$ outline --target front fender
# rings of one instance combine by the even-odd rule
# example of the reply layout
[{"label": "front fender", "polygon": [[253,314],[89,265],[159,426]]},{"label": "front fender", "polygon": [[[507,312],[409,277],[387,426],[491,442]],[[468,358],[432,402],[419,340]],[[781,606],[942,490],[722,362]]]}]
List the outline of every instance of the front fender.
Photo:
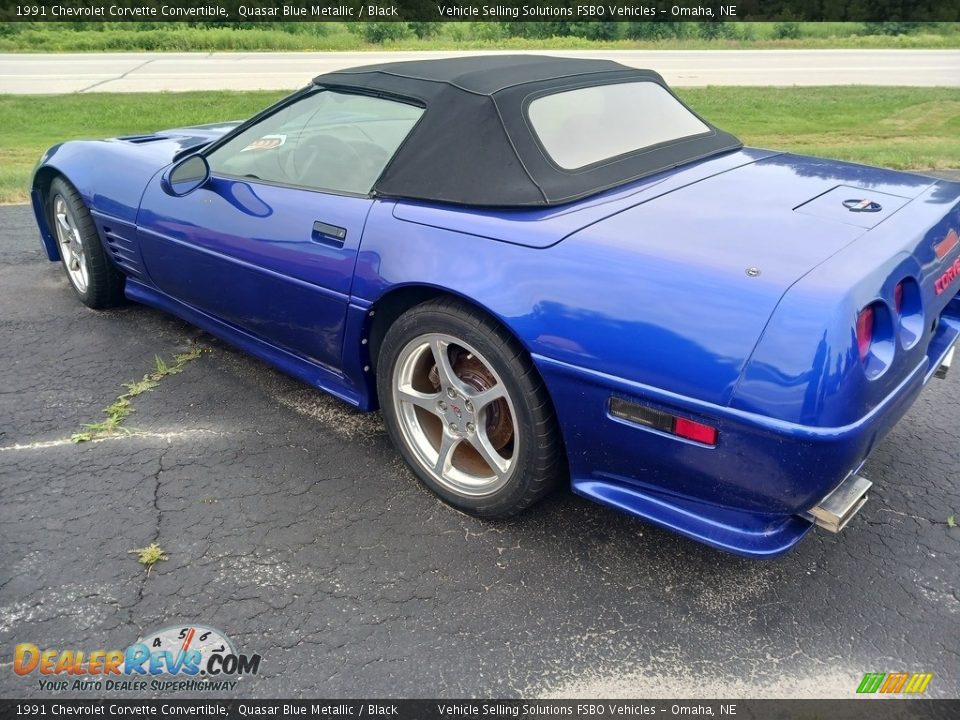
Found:
[{"label": "front fender", "polygon": [[46,152],[35,173],[31,189],[33,193],[41,192],[51,173],[63,175],[78,191],[89,208],[127,222],[135,223],[140,200],[147,185],[154,175],[171,162],[177,145],[169,142],[157,142],[146,145],[135,145],[117,140],[104,141],[72,141],[55,146]]},{"label": "front fender", "polygon": [[91,211],[120,220],[131,225],[135,224],[143,192],[153,176],[171,162],[179,143],[163,140],[138,145],[120,139],[100,141],[72,141],[56,145],[47,150],[41,158],[33,174],[30,190],[31,203],[36,219],[45,253],[51,261],[59,260],[59,251],[48,220],[46,197],[51,182],[55,176],[63,176],[77,189],[86,205]]},{"label": "front fender", "polygon": [[31,195],[31,203],[34,214],[37,220],[42,247],[49,261],[55,262],[60,260],[60,255],[56,241],[52,234],[47,218],[46,207],[45,203],[39,193],[33,192]]}]

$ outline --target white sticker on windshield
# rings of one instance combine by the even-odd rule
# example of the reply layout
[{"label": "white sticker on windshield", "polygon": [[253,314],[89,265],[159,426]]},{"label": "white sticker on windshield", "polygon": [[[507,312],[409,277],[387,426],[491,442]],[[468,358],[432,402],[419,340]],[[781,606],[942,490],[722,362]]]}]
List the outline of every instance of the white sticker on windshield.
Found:
[{"label": "white sticker on windshield", "polygon": [[262,137],[252,142],[246,147],[240,152],[269,150],[277,148],[284,144],[287,136],[282,134],[270,134]]}]

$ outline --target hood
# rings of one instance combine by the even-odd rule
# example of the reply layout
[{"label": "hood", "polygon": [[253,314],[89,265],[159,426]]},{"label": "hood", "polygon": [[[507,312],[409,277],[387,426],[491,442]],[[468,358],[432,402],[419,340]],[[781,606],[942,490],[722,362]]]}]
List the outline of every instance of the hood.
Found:
[{"label": "hood", "polygon": [[218,139],[238,126],[242,121],[226,122],[184,127],[158,131],[150,134],[119,136],[105,142],[119,142],[139,146],[153,145],[172,150],[171,161],[175,155],[189,151],[198,150],[204,146]]}]

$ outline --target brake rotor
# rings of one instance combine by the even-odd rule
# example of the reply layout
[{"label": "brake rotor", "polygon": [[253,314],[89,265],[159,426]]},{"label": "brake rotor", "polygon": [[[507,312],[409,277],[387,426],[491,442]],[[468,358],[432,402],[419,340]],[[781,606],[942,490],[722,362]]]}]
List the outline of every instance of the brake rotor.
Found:
[{"label": "brake rotor", "polygon": [[[501,398],[486,406],[485,413],[486,433],[494,449],[500,450],[506,446],[512,438],[514,430],[511,415],[505,398]],[[460,351],[452,365],[455,374],[462,381],[478,392],[484,391],[497,384],[494,377],[481,361],[471,353]],[[427,376],[436,391],[440,391],[439,373],[435,364]]]}]

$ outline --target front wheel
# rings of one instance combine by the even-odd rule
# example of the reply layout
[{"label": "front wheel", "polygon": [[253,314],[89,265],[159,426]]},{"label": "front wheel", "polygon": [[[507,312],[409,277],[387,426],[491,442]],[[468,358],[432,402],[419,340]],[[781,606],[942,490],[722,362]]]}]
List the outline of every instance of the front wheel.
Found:
[{"label": "front wheel", "polygon": [[51,184],[48,196],[48,206],[50,214],[50,225],[54,232],[61,258],[69,280],[80,300],[89,307],[99,309],[110,307],[121,303],[124,297],[124,277],[111,261],[104,250],[91,215],[77,190],[64,179],[57,177]]},{"label": "front wheel", "polygon": [[494,321],[463,304],[453,300],[435,300],[417,306],[400,317],[386,333],[378,358],[378,391],[389,435],[421,481],[446,502],[470,514],[485,517],[505,517],[516,514],[545,495],[555,484],[563,466],[563,452],[556,420],[544,385],[523,348]]}]

